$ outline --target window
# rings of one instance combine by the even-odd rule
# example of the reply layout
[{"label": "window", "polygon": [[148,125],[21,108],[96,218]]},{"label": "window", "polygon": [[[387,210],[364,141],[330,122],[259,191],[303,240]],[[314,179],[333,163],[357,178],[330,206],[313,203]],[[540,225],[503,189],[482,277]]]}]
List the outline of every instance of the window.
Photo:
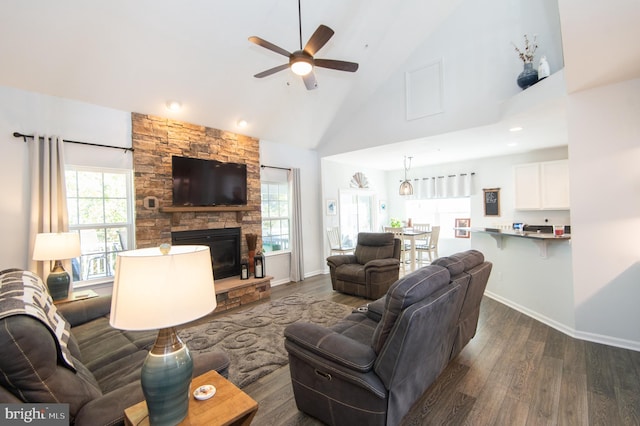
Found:
[{"label": "window", "polygon": [[432,226],[440,226],[440,238],[454,238],[455,219],[470,217],[470,197],[461,197],[459,198],[444,198],[436,199],[408,200],[405,205],[407,216],[411,218],[413,223],[428,223]]},{"label": "window", "polygon": [[75,283],[109,279],[113,277],[117,252],[131,248],[134,234],[133,211],[133,197],[131,171],[127,170],[79,167],[67,165],[65,173],[70,230],[80,233],[81,257],[72,260],[73,279]]},{"label": "window", "polygon": [[265,253],[282,251],[289,249],[290,221],[289,184],[286,182],[270,182],[264,181],[261,183],[262,211],[262,230],[263,250]]}]

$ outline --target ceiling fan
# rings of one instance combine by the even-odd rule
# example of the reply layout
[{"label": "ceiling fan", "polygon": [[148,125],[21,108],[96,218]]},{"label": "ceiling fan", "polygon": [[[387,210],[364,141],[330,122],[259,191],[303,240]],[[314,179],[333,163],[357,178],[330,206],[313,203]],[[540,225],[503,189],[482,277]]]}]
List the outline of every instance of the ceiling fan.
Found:
[{"label": "ceiling fan", "polygon": [[358,64],[346,61],[314,58],[315,54],[327,43],[334,33],[332,29],[324,25],[320,25],[313,34],[303,49],[302,44],[301,10],[300,5],[300,0],[298,0],[299,18],[299,27],[300,49],[292,53],[261,38],[256,36],[248,37],[250,41],[260,46],[280,54],[289,58],[289,62],[285,64],[269,69],[254,75],[257,78],[262,78],[283,70],[290,68],[296,74],[301,76],[307,89],[310,90],[317,88],[317,82],[313,70],[314,66],[342,71],[355,72],[358,68]]}]

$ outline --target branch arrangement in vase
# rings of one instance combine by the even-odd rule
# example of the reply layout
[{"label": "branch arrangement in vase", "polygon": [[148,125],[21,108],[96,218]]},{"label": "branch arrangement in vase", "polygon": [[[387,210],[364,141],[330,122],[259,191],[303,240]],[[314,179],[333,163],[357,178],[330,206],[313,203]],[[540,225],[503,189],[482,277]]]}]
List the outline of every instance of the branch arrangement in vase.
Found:
[{"label": "branch arrangement in vase", "polygon": [[537,42],[537,37],[534,33],[532,41],[528,37],[525,33],[524,38],[525,43],[523,51],[517,46],[513,43],[512,43],[521,60],[525,63],[532,63],[533,61],[535,52],[538,47]]}]

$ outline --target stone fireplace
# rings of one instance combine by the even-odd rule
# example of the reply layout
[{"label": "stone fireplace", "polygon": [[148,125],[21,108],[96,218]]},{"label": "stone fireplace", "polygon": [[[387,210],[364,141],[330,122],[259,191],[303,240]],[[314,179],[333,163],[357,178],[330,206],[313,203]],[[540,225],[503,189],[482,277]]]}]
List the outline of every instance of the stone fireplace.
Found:
[{"label": "stone fireplace", "polygon": [[214,274],[214,280],[240,275],[241,265],[241,230],[238,226],[233,228],[208,229],[202,230],[172,232],[171,237],[172,241],[172,245],[204,245],[209,246]]},{"label": "stone fireplace", "polygon": [[[259,147],[259,139],[160,117],[132,113],[132,137],[136,210],[136,248],[151,247],[170,242],[174,232],[231,228],[240,228],[241,257],[249,257],[245,234],[250,233],[258,235],[258,245],[261,246],[261,201]],[[204,211],[196,209],[178,213],[171,213],[164,209],[172,208],[172,155],[220,161],[242,163],[247,165],[247,204],[242,211]],[[154,208],[145,208],[144,200],[148,197],[155,197],[159,200]]]},{"label": "stone fireplace", "polygon": [[[258,247],[262,246],[260,167],[259,154],[259,140],[251,137],[161,117],[132,113],[132,136],[135,200],[136,247],[141,248],[158,246],[163,243],[181,244],[174,241],[174,234],[181,238],[184,232],[224,232],[228,229],[239,231],[240,258],[249,256],[245,235],[249,233],[258,235]],[[247,164],[247,206],[211,209],[172,210],[172,155]],[[270,278],[243,280],[239,279],[240,270],[230,266],[223,274],[235,272],[223,279],[218,279],[219,270],[226,270],[228,261],[222,257],[214,261],[221,264],[214,267],[216,282],[217,310],[228,309],[268,297],[270,293]],[[144,201],[150,197],[158,198],[152,207]]]}]

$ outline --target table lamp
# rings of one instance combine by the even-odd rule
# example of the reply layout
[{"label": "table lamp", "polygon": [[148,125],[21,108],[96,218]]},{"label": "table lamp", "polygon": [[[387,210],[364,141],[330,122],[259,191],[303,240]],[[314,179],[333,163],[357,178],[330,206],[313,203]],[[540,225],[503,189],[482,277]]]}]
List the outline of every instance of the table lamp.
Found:
[{"label": "table lamp", "polygon": [[69,275],[63,267],[62,260],[71,259],[81,255],[79,236],[77,232],[65,232],[63,233],[40,233],[36,235],[34,248],[33,259],[39,261],[55,261],[46,282],[49,293],[54,301],[64,299],[68,297],[70,284],[71,280]]},{"label": "table lamp", "polygon": [[164,244],[157,248],[147,248],[117,253],[110,320],[112,327],[127,330],[150,330],[159,329],[155,344],[145,359],[141,372],[142,389],[146,400],[151,425],[175,425],[185,418],[188,410],[189,392],[193,369],[193,363],[188,349],[178,336],[175,327],[206,315],[215,309],[216,301],[210,247],[187,245],[171,246]]}]

